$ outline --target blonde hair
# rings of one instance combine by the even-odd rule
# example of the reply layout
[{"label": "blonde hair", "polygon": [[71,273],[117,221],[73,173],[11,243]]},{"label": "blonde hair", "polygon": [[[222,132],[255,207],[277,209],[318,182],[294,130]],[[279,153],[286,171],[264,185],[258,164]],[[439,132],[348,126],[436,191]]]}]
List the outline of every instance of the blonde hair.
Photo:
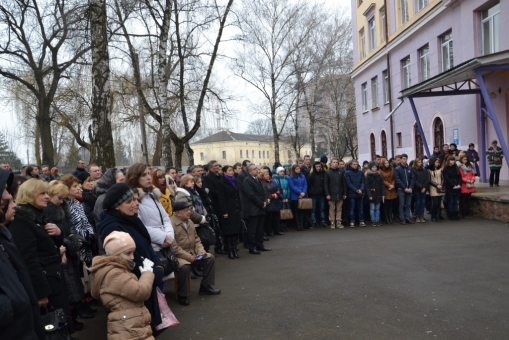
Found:
[{"label": "blonde hair", "polygon": [[56,180],[49,182],[48,195],[51,197],[58,195],[61,195],[63,198],[67,198],[69,191],[68,187],[63,183],[60,181]]},{"label": "blonde hair", "polygon": [[180,186],[183,187],[187,185],[189,181],[194,181],[194,177],[191,175],[190,174],[183,176],[180,180]]},{"label": "blonde hair", "polygon": [[48,184],[47,182],[35,179],[29,179],[20,185],[16,198],[16,202],[19,206],[19,204],[28,204],[33,205],[36,196],[42,193],[48,192]]}]

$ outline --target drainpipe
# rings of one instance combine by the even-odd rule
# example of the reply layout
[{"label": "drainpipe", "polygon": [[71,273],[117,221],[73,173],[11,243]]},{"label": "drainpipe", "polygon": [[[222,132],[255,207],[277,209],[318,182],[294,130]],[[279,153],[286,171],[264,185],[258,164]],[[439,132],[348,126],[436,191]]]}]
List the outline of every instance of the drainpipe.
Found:
[{"label": "drainpipe", "polygon": [[[386,55],[387,70],[388,84],[389,106],[389,110],[391,113],[393,109],[392,104],[391,76],[390,59],[390,54],[388,51]],[[389,34],[388,31],[389,27],[388,22],[388,13],[387,0],[384,0],[385,20],[385,48],[387,52],[388,44],[388,38]],[[394,129],[393,114],[390,117],[390,130],[391,152],[391,156],[393,157],[395,156],[394,137]]]}]

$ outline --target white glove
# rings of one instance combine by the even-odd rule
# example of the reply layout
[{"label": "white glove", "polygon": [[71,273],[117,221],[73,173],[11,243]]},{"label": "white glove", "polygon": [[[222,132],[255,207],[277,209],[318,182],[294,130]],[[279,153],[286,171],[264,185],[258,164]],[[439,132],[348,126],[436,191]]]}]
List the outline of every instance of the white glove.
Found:
[{"label": "white glove", "polygon": [[145,258],[142,266],[139,266],[140,272],[140,273],[147,272],[153,272],[153,267],[154,263],[150,260],[146,258]]}]

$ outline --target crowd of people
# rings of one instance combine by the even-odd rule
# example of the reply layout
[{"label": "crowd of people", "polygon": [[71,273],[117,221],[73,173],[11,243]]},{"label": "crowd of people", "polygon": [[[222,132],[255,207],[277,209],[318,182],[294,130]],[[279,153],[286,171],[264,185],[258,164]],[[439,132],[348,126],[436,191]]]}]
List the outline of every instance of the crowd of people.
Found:
[{"label": "crowd of people", "polygon": [[[265,244],[272,236],[279,237],[292,229],[302,231],[320,227],[334,229],[374,226],[378,227],[398,221],[403,225],[426,222],[425,211],[429,211],[432,223],[441,221],[443,209],[451,221],[471,217],[470,200],[479,170],[479,158],[473,144],[465,151],[460,151],[453,144],[435,148],[431,159],[417,158],[409,162],[406,153],[387,160],[379,156],[362,163],[324,156],[312,164],[309,155],[292,165],[284,166],[277,162],[272,167],[255,165],[248,160],[225,166],[216,161],[189,167],[186,174],[173,167],[164,170],[141,163],[134,164],[125,169],[110,168],[103,173],[98,165],[92,164],[86,169],[84,160],[80,160],[72,174],[59,175],[57,168],[26,166],[22,174],[14,175],[4,162],[0,171],[0,187],[3,191],[0,206],[0,270],[0,305],[3,315],[0,321],[0,338],[5,339],[41,339],[45,338],[42,317],[50,309],[62,309],[68,320],[66,327],[70,335],[84,328],[78,318],[93,318],[98,300],[109,310],[107,327],[109,338],[151,339],[164,331],[161,301],[158,297],[164,291],[168,279],[173,278],[177,281],[177,302],[185,307],[190,304],[189,280],[201,278],[199,294],[218,295],[222,290],[215,288],[215,255],[221,254],[232,260],[240,259],[239,246],[244,246],[252,256],[271,251]],[[494,140],[488,154],[491,187],[498,184],[503,154]],[[165,253],[176,257],[175,269],[169,271]]]}]

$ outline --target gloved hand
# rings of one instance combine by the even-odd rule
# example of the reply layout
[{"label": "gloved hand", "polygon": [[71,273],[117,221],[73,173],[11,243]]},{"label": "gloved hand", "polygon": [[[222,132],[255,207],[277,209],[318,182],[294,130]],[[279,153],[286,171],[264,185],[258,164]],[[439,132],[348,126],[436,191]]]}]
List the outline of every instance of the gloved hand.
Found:
[{"label": "gloved hand", "polygon": [[154,263],[150,260],[146,258],[145,258],[143,262],[143,265],[139,267],[140,271],[140,273],[147,272],[153,272],[153,267]]}]

